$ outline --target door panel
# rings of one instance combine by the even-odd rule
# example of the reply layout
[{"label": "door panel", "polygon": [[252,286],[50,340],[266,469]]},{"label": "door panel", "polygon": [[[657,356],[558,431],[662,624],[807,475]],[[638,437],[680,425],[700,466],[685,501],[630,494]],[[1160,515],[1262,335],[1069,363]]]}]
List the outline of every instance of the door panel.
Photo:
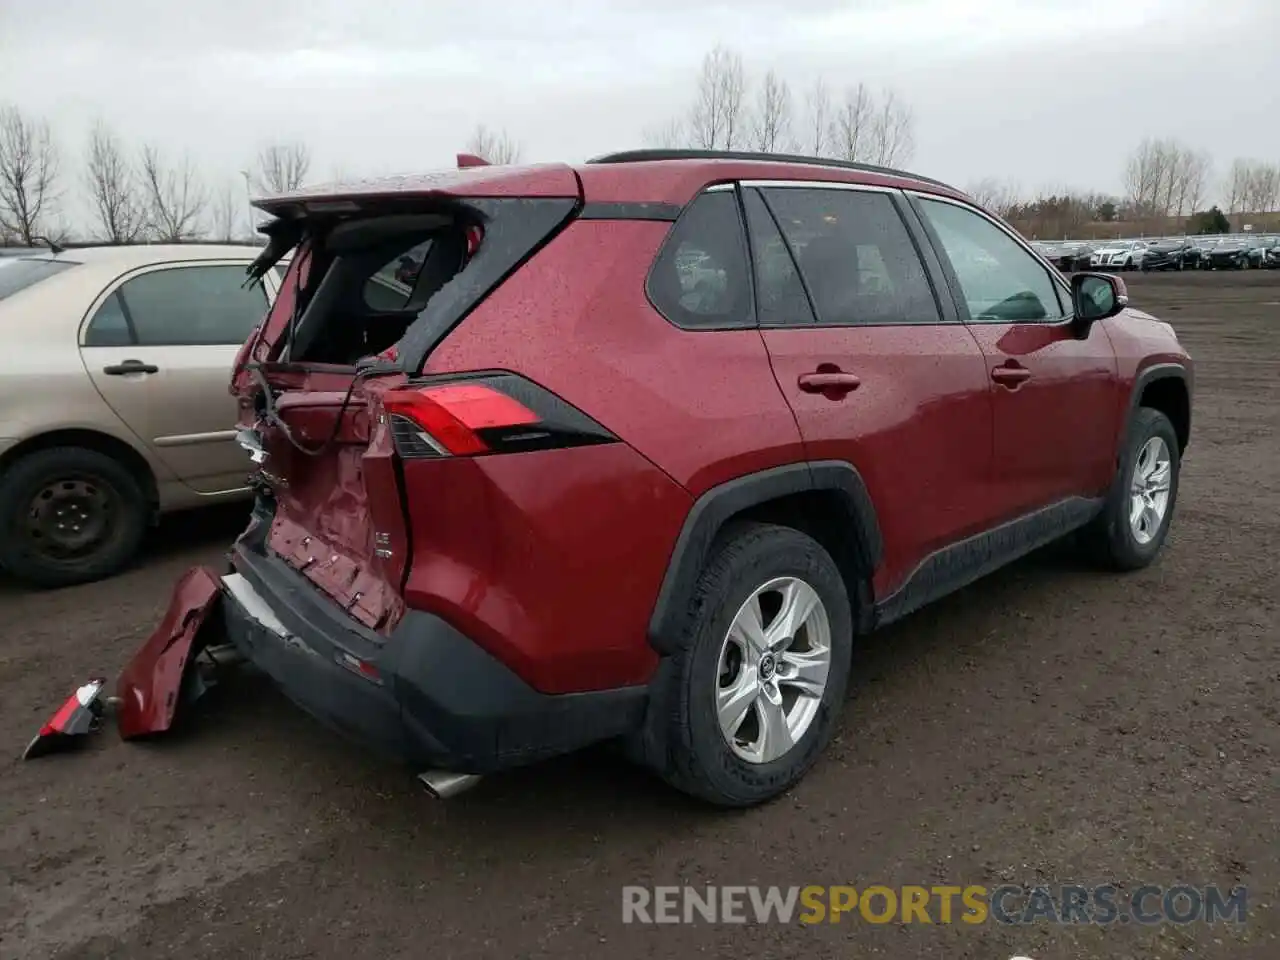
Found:
[{"label": "door panel", "polygon": [[[1086,340],[1077,339],[1068,324],[981,324],[970,327],[990,366],[995,429],[994,483],[1001,487],[1012,516],[1072,495],[1096,496],[1107,488],[1115,471],[1116,362],[1104,326],[1094,323]],[[1004,379],[1006,370],[1021,371],[1022,381]]]},{"label": "door panel", "polygon": [[242,487],[247,473],[246,456],[234,441],[237,409],[228,387],[232,365],[245,336],[260,321],[268,306],[268,293],[261,284],[242,289],[245,263],[219,262],[167,265],[130,275],[100,303],[83,332],[81,352],[86,369],[100,394],[145,445],[187,485],[200,493],[215,493]]},{"label": "door panel", "polygon": [[992,415],[985,360],[975,340],[960,322],[947,322],[891,193],[788,186],[744,193],[755,261],[762,332],[777,379],[796,416],[809,460],[847,460],[862,474],[877,512],[885,546],[884,561],[873,582],[877,599],[892,593],[929,553],[987,526],[995,510],[988,483],[992,446]]},{"label": "door panel", "polygon": [[[809,460],[843,460],[853,464],[864,478],[879,519],[885,546],[884,562],[874,581],[877,598],[892,592],[927,554],[987,526],[996,507],[987,482],[992,446],[991,408],[982,354],[964,327],[957,324],[920,329],[889,326],[856,328],[766,329],[762,331],[779,384],[796,414]],[[798,380],[826,366],[857,376],[859,385],[841,398],[803,390]]]},{"label": "door panel", "polygon": [[960,307],[985,355],[994,410],[995,447],[992,477],[1011,518],[1069,496],[1097,496],[1105,490],[1113,477],[1118,381],[1114,351],[1103,325],[1094,324],[1087,337],[1080,338],[1071,322],[1067,291],[1025,246],[993,221],[967,206],[935,199],[917,198],[918,208],[950,276]]},{"label": "door panel", "polygon": [[[228,382],[238,345],[85,347],[81,355],[98,391],[130,428],[185,484],[202,493],[212,493],[243,486],[248,470],[245,452],[234,442],[237,404],[228,391]],[[119,367],[134,359],[156,372],[109,374],[105,370]]]}]

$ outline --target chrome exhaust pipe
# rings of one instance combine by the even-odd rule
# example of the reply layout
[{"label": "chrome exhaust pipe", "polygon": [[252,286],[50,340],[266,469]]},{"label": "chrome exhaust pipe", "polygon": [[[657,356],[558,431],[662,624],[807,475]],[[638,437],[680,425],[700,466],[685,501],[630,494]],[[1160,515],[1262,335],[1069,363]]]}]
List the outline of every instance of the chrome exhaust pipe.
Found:
[{"label": "chrome exhaust pipe", "polygon": [[482,776],[477,774],[469,774],[432,770],[419,774],[418,778],[430,794],[438,799],[445,800],[469,790],[481,781]]}]

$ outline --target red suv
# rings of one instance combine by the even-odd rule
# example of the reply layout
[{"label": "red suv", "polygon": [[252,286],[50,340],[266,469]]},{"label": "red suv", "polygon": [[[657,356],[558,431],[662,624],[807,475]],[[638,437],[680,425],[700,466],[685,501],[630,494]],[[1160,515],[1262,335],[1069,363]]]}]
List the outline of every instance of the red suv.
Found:
[{"label": "red suv", "polygon": [[[306,711],[413,766],[438,794],[453,793],[480,775],[614,738],[678,788],[724,806],[760,803],[796,783],[826,746],[842,711],[855,638],[1070,532],[1115,569],[1149,564],[1167,536],[1189,431],[1192,363],[1169,325],[1129,307],[1119,278],[1079,273],[1069,283],[1009,227],[944,184],[898,171],[810,158],[684,151],[616,153],[578,166],[483,167],[263,200],[269,245],[251,272],[260,275],[296,247],[279,299],[236,363],[242,442],[259,466],[254,520],[232,549],[223,583],[226,627],[234,644]],[[404,256],[421,265],[412,279],[396,272]]]}]

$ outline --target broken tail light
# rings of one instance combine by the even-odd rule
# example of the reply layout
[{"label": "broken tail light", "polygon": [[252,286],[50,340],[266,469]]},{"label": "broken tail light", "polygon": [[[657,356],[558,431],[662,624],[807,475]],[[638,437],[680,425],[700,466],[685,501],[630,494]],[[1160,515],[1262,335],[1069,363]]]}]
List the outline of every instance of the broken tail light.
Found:
[{"label": "broken tail light", "polygon": [[552,393],[522,377],[507,373],[494,373],[395,388],[384,394],[382,400],[398,453],[405,458],[421,458],[487,455],[615,442],[617,438],[600,424]]}]

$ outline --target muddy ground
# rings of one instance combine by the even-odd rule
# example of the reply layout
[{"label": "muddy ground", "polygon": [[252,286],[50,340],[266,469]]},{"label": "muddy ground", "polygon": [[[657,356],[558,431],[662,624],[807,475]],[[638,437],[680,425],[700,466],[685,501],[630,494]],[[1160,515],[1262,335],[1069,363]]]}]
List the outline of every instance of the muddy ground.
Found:
[{"label": "muddy ground", "polygon": [[[764,809],[725,815],[685,800],[603,751],[494,779],[448,805],[429,799],[402,770],[387,768],[314,725],[259,682],[241,683],[190,732],[165,744],[123,745],[109,732],[85,754],[7,766],[0,790],[0,957],[338,958],[672,956],[1032,958],[1280,956],[1280,830],[1278,697],[1280,682],[1280,272],[1134,277],[1133,302],[1173,321],[1199,362],[1193,438],[1168,551],[1154,568],[1124,578],[1097,574],[1053,548],[1005,570],[866,642],[858,653],[843,737],[795,792]],[[872,925],[851,918],[836,926],[623,926],[620,889],[626,884],[996,884],[1008,883],[1248,885],[1245,926]],[[166,523],[138,569],[108,582],[47,594],[0,583],[0,746],[14,757],[53,704],[92,671],[115,671],[158,618],[174,577],[190,563],[214,559],[241,524],[234,509]]]}]

